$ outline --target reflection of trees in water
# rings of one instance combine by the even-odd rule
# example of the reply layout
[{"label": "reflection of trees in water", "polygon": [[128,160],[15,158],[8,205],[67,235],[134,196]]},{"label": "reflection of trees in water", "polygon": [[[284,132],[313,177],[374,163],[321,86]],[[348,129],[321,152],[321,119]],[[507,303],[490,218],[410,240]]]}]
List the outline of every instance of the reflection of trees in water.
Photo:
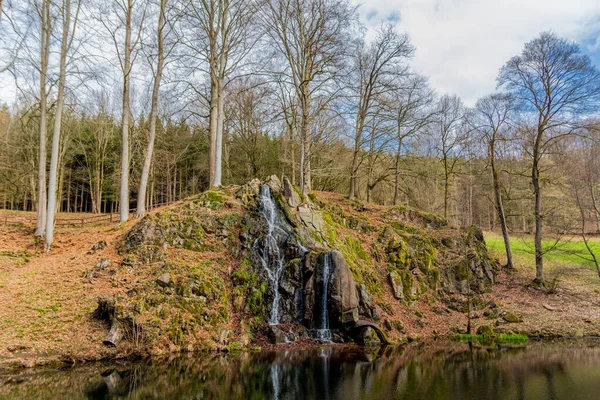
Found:
[{"label": "reflection of trees in water", "polygon": [[[491,350],[471,348],[466,344],[434,343],[426,346],[422,345],[364,351],[359,349],[341,350],[336,348],[256,353],[243,353],[235,355],[205,354],[175,358],[170,360],[124,363],[109,368],[98,365],[44,374],[29,373],[11,388],[0,385],[0,398],[19,398],[18,393],[39,393],[38,398],[139,399],[152,398],[219,399],[275,399],[279,400],[313,398],[321,400],[338,399],[350,400],[355,399],[510,399],[538,398],[557,399],[564,396],[565,390],[583,390],[575,385],[596,385],[600,377],[600,348],[540,346],[531,346],[527,349],[500,348]],[[584,371],[583,377],[576,371]]]}]

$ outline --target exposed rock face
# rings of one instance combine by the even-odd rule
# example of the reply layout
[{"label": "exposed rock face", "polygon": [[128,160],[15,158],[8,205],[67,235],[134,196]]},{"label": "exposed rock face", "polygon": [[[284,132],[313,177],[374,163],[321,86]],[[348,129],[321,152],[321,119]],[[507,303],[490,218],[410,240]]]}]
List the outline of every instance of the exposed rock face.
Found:
[{"label": "exposed rock face", "polygon": [[346,260],[341,252],[335,250],[331,252],[334,268],[331,278],[330,295],[330,307],[332,319],[339,325],[354,324],[359,321],[359,300],[356,288],[356,284],[351,271]]},{"label": "exposed rock face", "polygon": [[[264,240],[254,242],[250,250],[255,254],[254,269],[269,282],[273,281],[271,273],[264,269],[265,251],[277,252],[270,259],[283,257],[284,268],[276,286],[270,285],[265,294],[265,302],[278,308],[279,319],[270,323],[289,323],[298,322],[313,330],[332,329],[345,329],[356,324],[361,319],[377,320],[381,317],[378,307],[374,305],[372,296],[364,284],[357,284],[345,256],[339,250],[327,248],[311,239],[323,235],[324,223],[321,212],[311,203],[303,203],[296,190],[286,178],[281,186],[276,177],[270,177],[268,183],[274,200],[281,198],[278,204],[280,215],[275,217],[278,232],[277,249],[273,248],[274,243],[266,244]],[[252,226],[259,227],[259,231],[250,233],[249,237],[264,237],[272,234],[273,228],[262,222],[256,223]],[[264,220],[264,211],[255,218],[260,221]],[[296,222],[295,226],[287,222]],[[260,199],[259,204],[265,201]]]}]

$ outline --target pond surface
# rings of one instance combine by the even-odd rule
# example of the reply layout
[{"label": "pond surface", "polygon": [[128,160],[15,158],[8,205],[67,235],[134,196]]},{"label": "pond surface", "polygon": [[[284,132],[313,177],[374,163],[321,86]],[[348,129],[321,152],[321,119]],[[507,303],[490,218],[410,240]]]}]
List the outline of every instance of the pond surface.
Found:
[{"label": "pond surface", "polygon": [[485,349],[462,343],[435,343],[381,349],[331,348],[232,354],[209,354],[139,362],[95,363],[62,370],[25,370],[13,375],[0,375],[0,399],[288,399],[382,399],[386,400],[399,399],[536,399],[600,399],[600,342],[590,342],[547,344],[535,343],[518,348],[500,347]]}]

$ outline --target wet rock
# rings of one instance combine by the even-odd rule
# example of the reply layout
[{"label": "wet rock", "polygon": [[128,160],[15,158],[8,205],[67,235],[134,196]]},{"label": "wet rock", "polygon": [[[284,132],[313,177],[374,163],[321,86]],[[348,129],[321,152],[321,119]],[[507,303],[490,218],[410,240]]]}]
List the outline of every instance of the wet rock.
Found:
[{"label": "wet rock", "polygon": [[332,341],[335,343],[345,343],[344,337],[337,332],[334,332],[332,335]]},{"label": "wet rock", "polygon": [[169,273],[162,273],[156,280],[156,282],[159,286],[164,287],[168,287],[172,285],[173,283],[171,277]]},{"label": "wet rock", "polygon": [[401,300],[404,298],[403,289],[403,285],[402,280],[400,276],[397,272],[393,271],[391,271],[388,275],[388,279],[392,287],[393,293],[395,298]]},{"label": "wet rock", "polygon": [[302,327],[295,325],[269,325],[266,329],[266,335],[272,344],[283,344],[297,341],[298,339],[307,335],[306,330]]}]

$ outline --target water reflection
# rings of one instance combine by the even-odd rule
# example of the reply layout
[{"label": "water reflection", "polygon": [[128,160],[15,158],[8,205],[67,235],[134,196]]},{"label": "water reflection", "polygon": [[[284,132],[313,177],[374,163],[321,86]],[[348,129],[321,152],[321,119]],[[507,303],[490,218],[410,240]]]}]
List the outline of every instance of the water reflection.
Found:
[{"label": "water reflection", "polygon": [[457,343],[434,343],[424,345],[368,350],[329,348],[299,351],[206,355],[134,363],[94,364],[65,370],[43,371],[23,371],[19,374],[0,376],[0,398],[73,399],[294,399],[470,399],[600,399],[600,348],[595,343],[563,344],[534,344],[526,347],[483,349]]}]

